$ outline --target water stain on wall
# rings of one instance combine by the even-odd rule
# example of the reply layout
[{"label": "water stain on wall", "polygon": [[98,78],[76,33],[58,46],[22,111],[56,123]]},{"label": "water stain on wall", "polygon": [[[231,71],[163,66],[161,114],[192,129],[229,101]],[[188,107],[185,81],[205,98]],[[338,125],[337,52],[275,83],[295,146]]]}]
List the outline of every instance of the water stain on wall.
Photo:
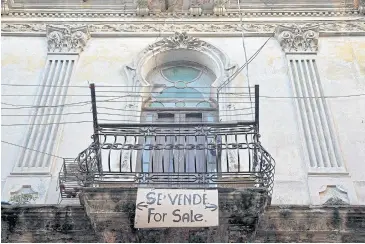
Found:
[{"label": "water stain on wall", "polygon": [[45,64],[45,60],[43,59],[37,59],[33,56],[16,55],[10,54],[5,54],[7,55],[3,55],[3,57],[1,61],[2,65],[2,67],[4,67],[8,65],[18,65],[23,69],[27,71],[38,71],[43,68]]}]

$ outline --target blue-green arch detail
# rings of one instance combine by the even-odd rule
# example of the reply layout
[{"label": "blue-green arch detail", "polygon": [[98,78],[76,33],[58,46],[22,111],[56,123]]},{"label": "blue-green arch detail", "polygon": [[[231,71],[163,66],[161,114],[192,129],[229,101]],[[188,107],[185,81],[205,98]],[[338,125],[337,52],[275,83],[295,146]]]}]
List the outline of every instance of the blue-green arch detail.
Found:
[{"label": "blue-green arch detail", "polygon": [[200,92],[193,88],[185,88],[181,89],[173,87],[171,87],[163,90],[161,93],[156,96],[156,98],[165,99],[185,99],[183,98],[190,99],[204,99],[203,95]]},{"label": "blue-green arch detail", "polygon": [[175,82],[179,81],[190,82],[194,80],[200,76],[201,71],[195,68],[188,66],[172,66],[174,67],[169,67],[161,70],[163,76],[170,81]]}]

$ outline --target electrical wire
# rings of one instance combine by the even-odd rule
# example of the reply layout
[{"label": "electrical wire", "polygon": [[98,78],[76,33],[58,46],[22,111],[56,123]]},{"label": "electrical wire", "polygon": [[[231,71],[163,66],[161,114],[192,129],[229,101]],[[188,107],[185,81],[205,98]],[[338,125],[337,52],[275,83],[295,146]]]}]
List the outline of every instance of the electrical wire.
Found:
[{"label": "electrical wire", "polygon": [[74,122],[69,121],[71,122],[66,122],[52,123],[36,124],[1,124],[2,128],[4,125],[4,127],[11,126],[28,126],[43,125],[47,125],[64,124],[74,124],[87,123],[91,123],[94,121],[72,121]]},{"label": "electrical wire", "polygon": [[[262,96],[264,95],[259,96],[260,98],[275,99],[317,99],[321,98],[328,99],[345,98],[356,97],[365,96],[365,93],[362,93],[358,94],[341,95],[325,96],[300,96],[302,97],[296,96]],[[43,108],[50,107],[59,107],[57,106],[29,106],[19,105],[4,103],[2,102],[1,104],[12,106],[15,106],[12,108],[6,108],[2,107],[1,109],[3,110],[24,109]],[[140,111],[138,110],[134,110],[118,109],[100,106],[98,106],[98,108],[111,110],[124,111]],[[241,104],[246,103],[251,103],[252,105],[252,102],[234,102],[230,101],[224,102],[223,101],[219,103],[237,103]],[[83,106],[88,104],[78,105],[77,104],[79,103],[75,103],[75,105],[70,104],[60,105],[58,106]],[[233,94],[241,98],[244,97],[248,98],[249,96],[245,95],[235,94]],[[76,113],[68,113],[64,114],[65,115],[78,114]],[[97,101],[100,102],[113,102],[111,101],[105,100],[103,101]],[[48,114],[51,115],[61,115],[63,114]],[[233,98],[231,97],[226,97],[229,98]],[[85,112],[80,112],[83,113],[87,113]],[[10,115],[5,115],[8,116],[12,116]],[[86,102],[82,102],[80,103],[84,103]],[[92,102],[88,102],[86,103],[90,103]],[[15,115],[13,116],[17,116],[19,115]],[[32,115],[28,115],[26,116],[30,116]],[[228,94],[230,93],[225,93]],[[121,97],[116,97],[119,98]]]},{"label": "electrical wire", "polygon": [[[131,94],[129,93],[138,94],[159,94],[162,92],[152,91],[104,91],[102,92],[122,93],[126,93]],[[140,95],[127,95],[123,96],[119,95],[96,95],[96,97],[107,97],[118,98],[129,97],[133,96],[134,97],[140,97]],[[183,91],[179,92],[173,91],[165,91],[162,93],[171,94],[188,94],[193,93],[191,94],[196,94],[196,92]],[[32,95],[12,94],[10,95],[3,95],[1,96],[16,97],[37,97],[40,96],[36,94]],[[75,95],[69,94],[67,95],[55,95],[55,97],[80,97],[78,96],[86,97],[90,97],[90,95]],[[222,92],[218,94],[226,94],[233,95],[238,94],[238,93],[226,92]],[[214,92],[209,92],[199,91],[199,93],[204,94],[214,94]],[[210,87],[194,87],[195,90],[195,88],[208,89],[213,89]],[[97,100],[97,102],[103,102],[110,101],[113,99],[108,99],[110,100]],[[240,95],[241,94],[249,94],[249,92],[239,92]],[[231,87],[235,89],[239,89],[241,87]],[[44,96],[54,96],[52,95],[41,95]],[[85,103],[90,101],[84,101]]]},{"label": "electrical wire", "polygon": [[[51,85],[38,85],[20,84],[13,84],[3,83],[0,85],[5,86],[14,86],[16,87],[20,86],[29,87],[35,87],[33,86],[40,87],[64,87],[81,88],[91,88],[88,86],[75,86],[69,85],[69,86]],[[117,85],[113,86],[109,85],[108,86],[102,85],[95,85],[96,88],[121,88],[136,87],[133,85]],[[248,88],[250,87],[244,86],[237,86],[234,88]],[[103,92],[118,92],[116,91],[112,91],[109,90],[105,91],[101,91]],[[206,87],[201,87],[195,86],[195,88],[208,88],[205,86]],[[96,93],[101,92],[97,90],[96,90]]]},{"label": "electrical wire", "polygon": [[[70,113],[59,114],[55,113],[57,114],[47,114],[37,115],[21,114],[2,114],[1,116],[11,117],[16,116],[14,117],[19,116],[35,117],[48,116],[54,116],[71,115],[87,114],[91,114],[93,112],[89,111],[87,112]],[[100,114],[99,112],[98,114]]]},{"label": "electrical wire", "polygon": [[[23,105],[13,104],[1,102],[1,104],[17,107],[13,109],[31,108],[41,108],[56,107],[75,106],[84,106],[92,103],[90,102],[92,101],[85,101],[81,102],[73,103],[59,105],[49,106],[39,106]],[[125,95],[123,96],[118,96],[111,99],[96,101],[99,102],[107,102],[122,98],[134,96],[135,97],[142,97],[139,95]],[[10,108],[1,108],[4,109],[12,109]]]},{"label": "electrical wire", "polygon": [[[89,123],[93,123],[93,121],[89,120],[91,121],[74,121],[62,122],[50,123],[46,123],[24,124],[2,124],[0,125],[5,127],[12,126],[36,126],[40,125],[41,126],[45,125],[46,126],[50,125],[63,124],[74,124]],[[99,118],[98,121],[100,124],[100,121],[117,122],[137,122],[132,120],[116,119],[107,119]]]},{"label": "electrical wire", "polygon": [[[360,94],[341,95],[339,96],[327,96],[309,97],[301,96],[303,97],[295,96],[259,96],[260,98],[275,99],[317,99],[321,98],[326,99],[330,99],[345,98],[356,97],[365,96],[365,92]],[[48,123],[44,124],[3,124],[0,126],[26,126],[43,125],[64,124],[71,124],[86,123],[90,123],[94,121],[74,121],[72,122]],[[138,110],[132,110],[118,109],[106,107],[99,107],[97,108],[104,109],[118,111],[124,111],[141,112]],[[219,110],[222,111],[240,111],[249,109],[253,109],[253,107],[248,107],[250,108],[227,109]],[[99,120],[119,122],[123,121],[128,122],[133,122],[130,120],[123,120],[99,119]],[[90,112],[79,112],[79,113],[57,114],[47,114],[50,115],[60,115],[77,114],[92,113]],[[115,116],[122,116],[124,115],[105,113],[97,113],[100,114]],[[1,115],[4,116],[32,116],[30,115]],[[130,117],[139,117],[141,116],[133,115],[127,115]],[[237,115],[231,115],[234,116],[239,116]],[[242,115],[244,114],[239,114]]]},{"label": "electrical wire", "polygon": [[23,105],[13,104],[2,102],[1,103],[1,104],[11,106],[15,107],[13,108],[3,108],[3,107],[0,109],[25,109],[40,108],[57,107],[74,106],[82,106],[89,105],[87,104],[92,102],[90,101],[85,101],[83,102],[73,103],[60,105],[48,106],[41,106]]},{"label": "electrical wire", "polygon": [[[278,96],[280,97],[274,96],[269,96],[261,95],[258,97],[263,98],[312,98],[341,97],[362,96],[365,94],[365,93],[359,93],[361,94],[340,95],[329,96],[307,97],[297,97],[293,96],[287,97]],[[236,97],[231,97],[236,96],[241,98],[244,97],[249,98],[250,96],[246,93],[237,92],[237,93],[228,92],[222,93],[224,92],[218,94],[233,95],[231,96],[220,96],[222,98],[232,98],[234,99]],[[120,102],[127,103],[131,101],[115,101],[116,99],[123,98],[123,96],[106,96],[104,97],[112,97],[115,99],[102,100],[98,100],[95,102],[99,103],[108,102]],[[16,107],[21,106],[28,106],[25,108],[31,108],[50,107],[56,107],[54,106],[36,106],[21,104],[11,104],[2,102],[2,104]],[[124,96],[125,97],[143,97],[139,95],[126,95],[128,96]],[[73,106],[73,104],[66,104],[64,105],[55,105],[58,106]],[[181,94],[194,94],[191,92],[181,92]],[[210,94],[212,93],[206,92],[201,92],[201,94]],[[144,93],[148,94],[151,92],[135,92],[136,93]],[[89,101],[84,101],[80,103],[92,103]],[[172,93],[179,94],[179,92],[165,92],[168,93]],[[249,102],[239,102],[242,103],[251,103]],[[21,97],[21,95],[20,95],[16,97]],[[133,93],[133,92],[129,92],[129,93]],[[71,96],[73,95],[68,95]]]},{"label": "electrical wire", "polygon": [[253,61],[261,51],[263,48],[268,42],[272,37],[270,36],[260,48],[250,57],[249,61],[244,64],[229,77],[218,87],[218,91],[220,91],[224,86],[228,85],[230,81],[234,79],[245,67],[247,65]]},{"label": "electrical wire", "polygon": [[89,86],[82,86],[66,85],[68,86],[60,85],[38,85],[22,84],[15,84],[3,83],[0,85],[4,86],[8,86],[23,87],[64,87],[81,88],[89,88]]},{"label": "electrical wire", "polygon": [[1,142],[7,144],[22,148],[33,151],[43,154],[51,156],[58,158],[64,159],[64,158],[59,156],[47,153],[33,149],[29,148],[16,144],[1,140]]},{"label": "electrical wire", "polygon": [[[247,83],[250,88],[249,69],[249,65],[247,57],[247,52],[245,42],[244,30],[243,25],[242,14],[240,6],[240,0],[237,0],[238,7],[239,9],[240,21],[242,32],[241,31],[242,37],[242,45],[244,50],[245,62],[246,63],[247,63],[246,67],[246,71]],[[249,98],[251,103],[251,99],[252,101],[251,92],[249,88],[249,90]]]},{"label": "electrical wire", "polygon": [[[38,115],[20,114],[3,114],[0,116],[5,117],[34,117],[53,116],[74,115],[89,114],[93,113],[90,111],[88,112],[73,113],[57,114],[50,114]],[[218,111],[225,112],[223,111],[246,110],[251,109],[254,107],[250,107],[248,108],[230,109],[221,109]],[[120,114],[115,114],[109,113],[100,112],[96,113],[99,115],[118,116],[124,116],[126,115]],[[139,118],[142,116],[130,114],[129,113],[128,117],[134,117]],[[127,110],[128,112],[142,112],[139,110]],[[126,111],[126,110],[120,109],[114,109],[112,110],[124,111],[122,112]]]},{"label": "electrical wire", "polygon": [[259,96],[260,98],[279,99],[306,99],[329,98],[345,98],[354,97],[365,96],[365,93],[361,93],[363,94],[353,94],[347,95],[329,96],[314,96],[309,97],[301,96],[286,96],[288,97],[282,96]]},{"label": "electrical wire", "polygon": [[[269,37],[261,47],[252,55],[248,61],[249,62],[247,62],[243,65],[232,75],[231,76],[228,80],[233,80],[246,66],[247,65],[251,63],[258,55],[264,47],[272,37]],[[226,86],[228,84],[227,82]]]}]

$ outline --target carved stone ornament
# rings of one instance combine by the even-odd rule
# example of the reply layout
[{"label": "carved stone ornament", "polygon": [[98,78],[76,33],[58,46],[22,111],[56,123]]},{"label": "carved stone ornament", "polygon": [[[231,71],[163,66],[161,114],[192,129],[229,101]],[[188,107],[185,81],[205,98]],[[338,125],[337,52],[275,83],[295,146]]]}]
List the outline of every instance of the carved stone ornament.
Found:
[{"label": "carved stone ornament", "polygon": [[32,185],[23,185],[16,191],[14,191],[10,192],[11,197],[12,195],[29,194],[33,194],[38,195],[38,192],[34,191],[31,186]]},{"label": "carved stone ornament", "polygon": [[180,32],[175,32],[174,36],[168,37],[161,40],[149,46],[148,50],[165,49],[180,49],[178,48],[187,49],[199,49],[207,43],[203,41],[191,36],[188,36],[186,32],[178,33]]},{"label": "carved stone ornament", "polygon": [[278,26],[275,32],[275,36],[278,40],[284,52],[289,53],[313,53],[318,51],[319,26],[307,26],[291,25],[289,26]]},{"label": "carved stone ornament", "polygon": [[344,205],[349,204],[349,198],[348,193],[344,187],[340,185],[323,185],[319,191],[319,195],[321,203],[321,204],[326,205]]},{"label": "carved stone ornament", "polygon": [[83,26],[74,28],[69,26],[47,26],[46,30],[48,46],[48,51],[52,53],[77,53],[82,52],[87,42],[90,37],[89,31],[87,26]]}]

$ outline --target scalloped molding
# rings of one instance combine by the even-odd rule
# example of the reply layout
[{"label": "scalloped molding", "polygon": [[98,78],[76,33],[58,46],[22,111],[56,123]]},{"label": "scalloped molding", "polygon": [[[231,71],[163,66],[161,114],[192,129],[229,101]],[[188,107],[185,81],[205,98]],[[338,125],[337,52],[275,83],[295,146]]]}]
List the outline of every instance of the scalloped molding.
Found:
[{"label": "scalloped molding", "polygon": [[[241,36],[242,30],[238,22],[213,22],[211,21],[195,23],[178,22],[171,20],[170,21],[138,22],[108,23],[93,23],[88,25],[88,29],[91,36],[160,36],[161,34],[164,36],[170,35],[174,32],[187,32],[193,35],[210,36]],[[299,24],[303,26],[308,25],[318,24],[319,36],[355,35],[365,36],[365,21],[326,21],[318,22],[309,21],[305,22],[303,21],[297,22],[293,21],[292,23],[288,24],[280,22],[245,22],[243,25],[245,36],[273,36],[275,31],[278,26],[290,26],[294,24]],[[1,22],[1,29],[2,35],[15,36],[21,35],[28,36],[45,36],[46,30],[47,22],[39,23],[19,23]],[[64,23],[71,28],[77,28],[85,25],[85,23],[80,22],[76,23]]]}]

